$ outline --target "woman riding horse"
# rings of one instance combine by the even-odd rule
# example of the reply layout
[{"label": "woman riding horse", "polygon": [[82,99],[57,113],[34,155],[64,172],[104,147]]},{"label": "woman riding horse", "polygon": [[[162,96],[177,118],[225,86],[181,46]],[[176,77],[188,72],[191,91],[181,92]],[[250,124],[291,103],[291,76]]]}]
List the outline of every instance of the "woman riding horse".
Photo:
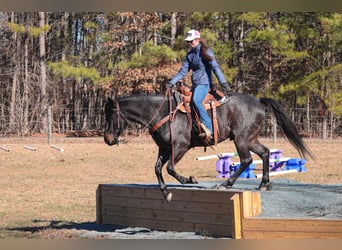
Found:
[{"label": "woman riding horse", "polygon": [[191,79],[192,79],[192,103],[200,119],[202,128],[204,132],[200,133],[199,136],[203,141],[208,142],[213,138],[213,128],[211,120],[203,105],[203,101],[211,87],[214,90],[215,86],[212,81],[212,71],[227,94],[231,90],[225,79],[223,74],[215,58],[213,51],[205,45],[205,43],[201,40],[199,31],[195,30],[190,30],[187,34],[185,40],[192,49],[187,54],[183,62],[182,66],[174,77],[170,81],[167,85],[168,88],[171,88],[191,70],[193,71]]}]

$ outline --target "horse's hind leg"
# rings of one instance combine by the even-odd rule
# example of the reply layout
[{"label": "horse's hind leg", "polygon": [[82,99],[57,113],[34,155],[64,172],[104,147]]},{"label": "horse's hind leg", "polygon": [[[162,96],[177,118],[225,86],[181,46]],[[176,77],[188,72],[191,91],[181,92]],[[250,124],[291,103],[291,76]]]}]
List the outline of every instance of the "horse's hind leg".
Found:
[{"label": "horse's hind leg", "polygon": [[262,160],[263,164],[263,173],[262,180],[259,186],[259,190],[271,190],[272,188],[272,184],[269,180],[269,159],[270,153],[269,149],[262,144],[258,141],[252,146],[251,151],[258,155]]},{"label": "horse's hind leg", "polygon": [[220,185],[225,187],[229,187],[233,186],[233,185],[237,179],[246,168],[251,164],[253,160],[251,154],[249,150],[249,144],[244,141],[239,142],[235,141],[235,145],[240,159],[240,166],[238,170],[229,178],[224,182]]}]

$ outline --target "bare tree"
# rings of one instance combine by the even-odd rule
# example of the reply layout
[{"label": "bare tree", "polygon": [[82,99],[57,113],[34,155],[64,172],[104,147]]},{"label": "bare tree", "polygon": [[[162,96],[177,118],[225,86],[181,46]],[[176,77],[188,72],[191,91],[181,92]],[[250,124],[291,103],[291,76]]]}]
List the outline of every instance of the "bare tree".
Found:
[{"label": "bare tree", "polygon": [[171,46],[173,49],[175,42],[176,35],[177,29],[177,25],[176,18],[177,12],[172,12],[171,19]]},{"label": "bare tree", "polygon": [[45,33],[44,29],[45,23],[45,13],[43,12],[39,12],[39,26],[41,29],[41,31],[39,35],[39,50],[40,54],[39,58],[40,68],[40,81],[41,101],[40,100],[41,108],[41,119],[42,125],[41,127],[42,131],[40,132],[46,133],[48,128],[47,123],[48,98],[47,93],[47,86],[46,65],[46,54],[45,49],[46,51],[45,44]]}]

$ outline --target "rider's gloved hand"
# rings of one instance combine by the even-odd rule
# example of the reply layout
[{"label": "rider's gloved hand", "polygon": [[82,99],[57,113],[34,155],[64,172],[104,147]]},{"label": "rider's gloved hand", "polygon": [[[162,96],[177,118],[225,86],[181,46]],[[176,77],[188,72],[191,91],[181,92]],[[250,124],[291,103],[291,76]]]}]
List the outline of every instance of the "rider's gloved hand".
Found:
[{"label": "rider's gloved hand", "polygon": [[210,89],[212,90],[209,90],[213,93],[217,91],[217,86],[215,84],[211,84],[213,85],[210,85]]},{"label": "rider's gloved hand", "polygon": [[232,90],[228,84],[226,83],[222,83],[221,85],[223,88],[223,90],[226,95],[232,92]]},{"label": "rider's gloved hand", "polygon": [[167,88],[173,88],[175,85],[169,82],[165,85],[166,87]]}]

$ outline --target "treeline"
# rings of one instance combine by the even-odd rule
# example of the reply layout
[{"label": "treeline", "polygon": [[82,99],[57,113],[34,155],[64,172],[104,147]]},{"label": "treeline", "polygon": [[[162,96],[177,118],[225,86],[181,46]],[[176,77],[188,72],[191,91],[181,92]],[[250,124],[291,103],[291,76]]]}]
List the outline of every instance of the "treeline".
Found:
[{"label": "treeline", "polygon": [[[122,95],[133,93],[158,93],[163,91],[163,86],[177,71],[187,50],[184,38],[186,31],[193,28],[200,30],[202,36],[214,51],[227,79],[234,91],[248,93],[255,96],[265,96],[277,99],[289,110],[305,108],[307,114],[298,121],[303,130],[310,132],[313,123],[317,124],[310,115],[312,109],[319,110],[323,133],[323,137],[327,137],[327,130],[332,131],[341,125],[342,99],[342,13],[332,13],[249,12],[241,13],[236,12],[148,13],[118,12],[114,13],[42,12],[0,12],[0,133],[26,135],[33,133],[47,133],[47,107],[53,108],[53,130],[59,132],[79,130],[101,129],[102,123],[101,112],[107,89],[117,87]],[[187,77],[185,84],[190,83]]]}]

